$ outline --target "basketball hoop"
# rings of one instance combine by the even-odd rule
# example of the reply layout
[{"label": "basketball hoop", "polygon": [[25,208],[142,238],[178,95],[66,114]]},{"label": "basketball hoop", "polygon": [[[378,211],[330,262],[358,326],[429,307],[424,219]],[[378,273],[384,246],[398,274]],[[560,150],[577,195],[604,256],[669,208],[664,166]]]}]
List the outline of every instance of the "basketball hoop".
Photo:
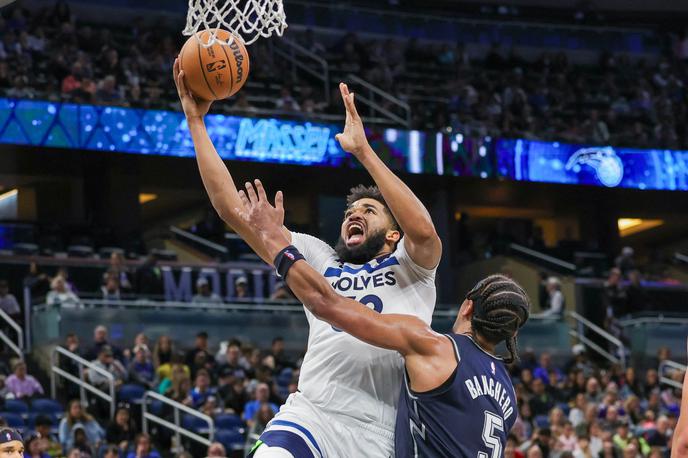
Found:
[{"label": "basketball hoop", "polygon": [[247,46],[261,37],[269,37],[274,33],[280,37],[287,26],[282,0],[189,0],[186,28],[181,32],[188,37],[200,31],[209,30],[211,34],[210,39],[204,42],[203,46],[208,47],[215,43],[230,45],[232,38],[225,41],[218,38],[216,34],[218,29],[225,29],[241,39]]}]

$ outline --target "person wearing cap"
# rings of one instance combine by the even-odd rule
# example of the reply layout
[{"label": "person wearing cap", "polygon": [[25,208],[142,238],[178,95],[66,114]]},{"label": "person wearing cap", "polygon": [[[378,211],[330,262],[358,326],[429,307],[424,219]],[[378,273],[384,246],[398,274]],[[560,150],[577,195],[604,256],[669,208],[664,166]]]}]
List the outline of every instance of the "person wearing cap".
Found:
[{"label": "person wearing cap", "polygon": [[217,294],[211,290],[207,278],[203,277],[199,277],[196,283],[197,293],[192,298],[192,303],[222,303],[222,298]]},{"label": "person wearing cap", "polygon": [[[96,366],[112,374],[114,377],[116,387],[120,386],[127,378],[127,372],[121,362],[114,358],[113,350],[108,346],[103,346],[100,350],[98,357],[93,363]],[[107,391],[108,387],[108,379],[100,373],[93,370],[88,370],[88,378],[90,383]]]},{"label": "person wearing cap", "polygon": [[204,331],[200,331],[196,336],[194,348],[187,352],[185,360],[186,364],[191,370],[191,374],[192,378],[195,378],[196,370],[202,367],[213,373],[216,363],[214,356],[209,351],[208,333]]},{"label": "person wearing cap", "polygon": [[20,433],[14,429],[5,427],[0,429],[0,458],[23,458],[25,449],[23,439]]},{"label": "person wearing cap", "polygon": [[240,275],[235,281],[235,286],[234,299],[241,300],[246,300],[250,299],[249,294],[248,284],[248,280],[246,276]]},{"label": "person wearing cap", "polygon": [[545,286],[547,294],[546,309],[537,315],[534,314],[533,317],[542,318],[561,319],[564,315],[565,301],[564,296],[561,290],[561,282],[558,277],[551,276],[546,281]]}]

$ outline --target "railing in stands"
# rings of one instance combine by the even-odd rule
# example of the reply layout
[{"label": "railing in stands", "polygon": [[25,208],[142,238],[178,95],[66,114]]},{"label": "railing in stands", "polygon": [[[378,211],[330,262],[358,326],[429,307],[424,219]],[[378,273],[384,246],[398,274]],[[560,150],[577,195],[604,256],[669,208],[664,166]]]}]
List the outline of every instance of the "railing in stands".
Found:
[{"label": "railing in stands", "polygon": [[11,328],[16,332],[16,341],[13,341],[4,331],[0,331],[0,338],[20,359],[24,359],[24,332],[21,326],[3,310],[0,308],[0,318]]},{"label": "railing in stands", "polygon": [[[411,121],[411,108],[407,103],[359,77],[353,74],[348,74],[347,78],[350,82],[363,87],[367,92],[356,92],[356,101],[369,107],[372,111],[373,116],[379,113],[393,122],[404,126],[410,129]],[[380,103],[383,101],[388,101],[402,112],[403,117],[386,108]]]},{"label": "railing in stands", "polygon": [[[115,385],[114,376],[107,371],[97,366],[63,347],[56,346],[51,353],[51,396],[56,399],[57,391],[57,376],[61,377],[79,386],[80,394],[80,398],[82,405],[87,405],[86,391],[90,392],[109,403],[110,409],[110,416],[114,417],[116,404]],[[86,380],[86,374],[84,369],[96,372],[107,380],[108,389],[107,393]],[[79,377],[77,377],[60,367],[60,361],[58,355],[69,359],[77,364]]]},{"label": "railing in stands", "polygon": [[208,250],[216,256],[221,257],[225,257],[229,254],[229,250],[225,247],[190,232],[171,225],[169,229],[175,236],[185,241],[200,245],[204,248]]},{"label": "railing in stands", "polygon": [[649,316],[632,316],[629,318],[620,319],[618,322],[620,326],[625,327],[649,324],[664,324],[686,326],[688,329],[688,316],[675,316],[660,314],[659,315]]},{"label": "railing in stands", "polygon": [[[215,426],[212,418],[204,414],[185,405],[170,399],[153,391],[144,392],[142,408],[142,428],[144,433],[149,433],[149,422],[155,423],[173,431],[175,435],[177,445],[181,443],[181,435],[187,438],[200,443],[206,446],[210,446],[214,439],[215,433]],[[180,413],[182,412],[200,419],[208,424],[207,438],[187,429],[183,428]],[[174,422],[171,422],[149,411],[149,399],[155,400],[172,407]]]},{"label": "railing in stands", "polygon": [[570,272],[575,272],[576,268],[575,264],[571,263],[532,249],[515,243],[511,243],[510,248],[514,251],[518,253],[526,255],[552,265]]},{"label": "railing in stands", "polygon": [[290,62],[292,70],[292,76],[296,79],[296,72],[297,68],[322,83],[324,94],[324,100],[329,106],[330,100],[330,73],[329,66],[326,60],[295,42],[285,37],[282,37],[278,40],[271,40],[272,50],[276,54]]},{"label": "railing in stands", "polygon": [[[625,370],[626,362],[626,348],[620,340],[599,326],[585,318],[576,312],[570,312],[569,316],[574,320],[575,324],[574,329],[569,330],[569,334],[575,338],[587,348],[594,351],[609,361],[615,364],[620,364]],[[586,330],[593,333],[606,341],[616,349],[618,356],[611,353],[593,340],[586,336]]]},{"label": "railing in stands", "polygon": [[678,371],[679,373],[683,373],[688,370],[688,366],[671,360],[665,360],[659,363],[658,373],[660,377],[659,379],[660,383],[671,386],[675,388],[682,389],[682,383],[673,379],[667,375],[670,371]]}]

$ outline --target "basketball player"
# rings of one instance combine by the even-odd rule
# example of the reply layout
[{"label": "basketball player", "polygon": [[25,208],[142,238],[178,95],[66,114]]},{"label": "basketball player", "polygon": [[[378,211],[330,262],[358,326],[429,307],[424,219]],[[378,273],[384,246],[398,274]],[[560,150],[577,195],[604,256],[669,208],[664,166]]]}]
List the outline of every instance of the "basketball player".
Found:
[{"label": "basketball player", "polygon": [[[338,294],[355,299],[379,313],[402,313],[416,316],[425,323],[430,324],[436,297],[435,272],[441,256],[441,244],[427,210],[407,186],[387,168],[368,144],[361,120],[356,111],[354,96],[342,83],[340,88],[346,109],[345,131],[336,137],[343,149],[354,155],[369,172],[377,187],[353,187],[341,227],[340,239],[335,249],[313,236],[291,232],[282,226],[281,232],[334,287]],[[388,457],[393,455],[395,418],[404,363],[398,353],[370,346],[318,319],[305,310],[310,327],[307,352],[301,368],[298,391],[290,397],[263,434],[254,451],[256,458],[291,457]],[[194,143],[201,177],[214,207],[222,218],[268,263],[273,261],[262,239],[238,214],[243,204],[229,171],[216,152],[202,121],[211,103],[195,100],[187,90],[179,64],[175,61],[174,76]]]},{"label": "basketball player", "polygon": [[281,194],[277,194],[275,208],[269,204],[263,186],[258,182],[255,190],[250,183],[242,194],[243,208],[240,216],[258,232],[280,276],[284,278],[293,292],[316,317],[372,345],[398,352],[405,358],[406,377],[397,412],[395,447],[396,457],[498,458],[503,456],[508,434],[517,417],[517,404],[514,390],[503,360],[495,356],[495,346],[504,340],[510,355],[508,362],[516,359],[516,333],[528,318],[530,305],[527,295],[513,280],[501,275],[492,275],[479,282],[467,295],[460,308],[451,334],[443,335],[434,332],[426,322],[414,316],[402,314],[378,314],[357,302],[337,294],[327,280],[307,263],[300,252],[281,231],[284,214]]},{"label": "basketball player", "polygon": [[20,458],[24,456],[24,445],[22,437],[17,430],[5,427],[0,429],[0,458]]},{"label": "basketball player", "polygon": [[671,458],[688,458],[688,371],[685,372],[682,390],[682,399],[680,409],[680,416],[675,429],[671,452]]}]

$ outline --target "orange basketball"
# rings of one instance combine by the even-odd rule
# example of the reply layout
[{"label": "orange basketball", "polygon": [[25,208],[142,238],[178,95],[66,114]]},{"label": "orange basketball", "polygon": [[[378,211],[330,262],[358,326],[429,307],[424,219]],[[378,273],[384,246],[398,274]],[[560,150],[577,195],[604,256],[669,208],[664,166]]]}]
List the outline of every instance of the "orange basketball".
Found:
[{"label": "orange basketball", "polygon": [[[180,66],[185,75],[184,79],[187,86],[195,96],[205,100],[218,100],[227,98],[238,92],[245,83],[249,73],[249,58],[246,48],[239,38],[234,37],[230,45],[216,43],[206,48],[200,43],[208,43],[211,35],[209,31],[205,30],[189,38],[182,48],[179,56]],[[226,41],[233,35],[229,32],[224,30],[217,30],[217,38]]]}]

